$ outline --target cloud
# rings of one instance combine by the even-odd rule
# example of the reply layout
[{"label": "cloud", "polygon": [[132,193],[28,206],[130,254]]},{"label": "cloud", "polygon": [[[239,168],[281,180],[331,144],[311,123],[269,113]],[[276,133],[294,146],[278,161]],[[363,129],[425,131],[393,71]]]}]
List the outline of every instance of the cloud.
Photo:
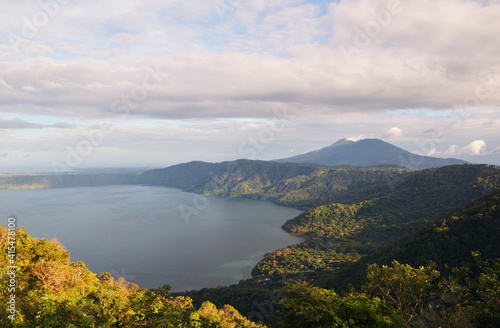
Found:
[{"label": "cloud", "polygon": [[[320,4],[297,1],[280,1],[272,4],[256,1],[241,3],[222,21],[209,1],[171,2],[152,1],[147,3],[131,0],[124,2],[109,1],[105,9],[95,12],[95,2],[73,3],[61,8],[60,12],[37,37],[29,41],[52,50],[41,55],[26,55],[14,66],[10,62],[19,58],[12,54],[0,63],[2,78],[0,85],[9,85],[0,91],[2,98],[0,112],[12,110],[13,106],[26,113],[42,112],[53,116],[99,118],[111,117],[111,101],[129,94],[143,83],[147,66],[158,67],[169,76],[141,101],[130,108],[130,116],[177,119],[205,117],[269,117],[276,106],[307,107],[307,111],[296,111],[303,116],[314,115],[326,110],[331,113],[353,112],[382,112],[389,109],[414,108],[444,109],[463,102],[468,95],[474,95],[478,77],[500,66],[500,41],[490,32],[500,25],[496,18],[500,13],[500,4],[481,5],[473,1],[434,1],[404,2],[401,14],[395,15],[384,31],[349,64],[338,46],[343,42],[352,42],[358,28],[363,28],[377,12],[387,6],[387,1],[345,1],[326,7]],[[34,9],[9,1],[13,16],[21,17]],[[5,28],[15,30],[23,20],[6,19]],[[500,93],[494,93],[486,101],[500,101]]]},{"label": "cloud", "polygon": [[438,152],[436,148],[432,148],[426,155],[427,156],[432,156],[440,154],[439,150]]},{"label": "cloud", "polygon": [[0,129],[33,129],[54,128],[67,129],[75,126],[74,124],[70,124],[63,122],[58,122],[54,124],[40,124],[28,122],[21,119],[14,118],[16,119],[0,119]]},{"label": "cloud", "polygon": [[30,123],[20,119],[12,119],[10,120],[0,119],[0,129],[37,129],[45,127],[41,124]]},{"label": "cloud", "polygon": [[490,153],[495,154],[500,154],[500,146],[498,146]]},{"label": "cloud", "polygon": [[399,128],[397,127],[393,127],[387,131],[384,135],[383,138],[395,138],[399,137],[403,135],[403,131]]},{"label": "cloud", "polygon": [[486,146],[486,142],[483,140],[474,140],[467,145],[462,147],[460,147],[456,145],[451,145],[445,153],[445,154],[450,155],[458,154],[475,155],[485,155],[489,153],[485,151]]},{"label": "cloud", "polygon": [[359,134],[361,135],[355,136],[346,137],[345,139],[349,141],[353,141],[356,142],[362,139],[366,138],[367,137],[363,134]]},{"label": "cloud", "polygon": [[481,140],[476,140],[474,141],[473,141],[468,145],[460,149],[460,152],[465,154],[476,155],[481,155],[486,153],[485,150],[486,145],[485,141]]},{"label": "cloud", "polygon": [[459,153],[459,151],[460,147],[457,145],[450,145],[447,150],[444,154],[447,155],[454,155],[458,153]]},{"label": "cloud", "polygon": [[[297,154],[324,146],[346,136],[391,138],[400,147],[412,149],[419,140],[433,138],[429,132],[438,131],[446,141],[427,141],[424,153],[462,155],[487,153],[486,147],[476,141],[484,140],[489,144],[500,144],[496,127],[500,121],[497,105],[500,100],[500,39],[491,31],[500,30],[500,3],[496,1],[452,0],[401,1],[401,9],[360,47],[355,44],[356,38],[367,33],[366,28],[378,24],[377,16],[391,2],[386,0],[314,1],[292,0],[263,1],[259,0],[237,1],[221,17],[210,1],[112,0],[101,3],[94,0],[68,2],[32,37],[23,36],[23,24],[42,8],[39,2],[5,0],[0,17],[0,56],[0,114],[23,118],[33,115],[33,120],[0,119],[0,151],[19,148],[29,152],[46,151],[45,160],[65,142],[79,142],[78,126],[87,127],[96,121],[112,122],[116,128],[103,142],[108,146],[127,151],[164,149],[195,154],[208,144],[224,141],[227,146],[226,158],[231,158],[238,143],[245,139],[252,128],[241,120],[273,120],[276,110],[287,108],[291,127],[267,149],[282,151],[283,158],[292,147]],[[171,134],[155,126],[140,127],[131,123],[139,120],[176,121],[180,124],[169,126]],[[349,61],[342,49],[345,43],[357,47]],[[14,48],[9,37],[13,33],[21,38]]]}]

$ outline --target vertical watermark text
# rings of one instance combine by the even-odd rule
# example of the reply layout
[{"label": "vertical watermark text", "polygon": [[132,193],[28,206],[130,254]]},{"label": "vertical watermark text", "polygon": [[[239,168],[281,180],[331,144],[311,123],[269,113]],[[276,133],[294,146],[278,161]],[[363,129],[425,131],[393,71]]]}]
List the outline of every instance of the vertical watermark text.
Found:
[{"label": "vertical watermark text", "polygon": [[8,226],[8,239],[7,244],[8,258],[7,275],[9,279],[7,289],[9,297],[8,296],[7,304],[8,318],[13,321],[15,320],[16,312],[16,280],[17,264],[16,233],[16,219],[13,215],[8,218],[7,228]]}]

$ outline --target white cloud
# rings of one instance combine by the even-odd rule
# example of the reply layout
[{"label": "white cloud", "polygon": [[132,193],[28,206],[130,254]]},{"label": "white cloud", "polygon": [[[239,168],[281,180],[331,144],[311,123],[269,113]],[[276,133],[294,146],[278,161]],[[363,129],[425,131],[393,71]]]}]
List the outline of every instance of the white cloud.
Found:
[{"label": "white cloud", "polygon": [[458,145],[450,145],[447,150],[444,154],[447,155],[453,155],[457,154],[460,148]]},{"label": "white cloud", "polygon": [[386,138],[395,138],[399,137],[403,135],[403,131],[399,128],[397,127],[393,127],[387,131],[384,135],[383,137]]},{"label": "white cloud", "polygon": [[463,154],[470,155],[485,155],[489,153],[487,152],[486,151],[486,142],[483,140],[474,140],[467,145],[462,147],[460,147],[456,145],[451,145],[445,153],[447,155]]},{"label": "white cloud", "polygon": [[359,134],[361,135],[346,137],[345,139],[349,141],[353,141],[356,142],[362,139],[366,138],[367,137],[363,134]]},{"label": "white cloud", "polygon": [[462,153],[472,155],[481,155],[486,153],[485,150],[486,145],[485,141],[481,140],[475,140],[470,143],[470,144],[466,146],[461,148],[460,151]]},{"label": "white cloud", "polygon": [[430,156],[439,155],[440,153],[436,148],[432,148],[426,155],[426,156]]}]

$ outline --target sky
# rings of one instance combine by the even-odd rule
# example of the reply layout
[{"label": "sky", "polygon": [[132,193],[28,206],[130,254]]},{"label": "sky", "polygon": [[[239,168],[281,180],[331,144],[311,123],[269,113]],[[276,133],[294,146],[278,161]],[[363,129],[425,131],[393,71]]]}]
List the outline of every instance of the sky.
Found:
[{"label": "sky", "polygon": [[242,158],[268,160],[297,155],[327,146],[341,139],[378,138],[418,154],[460,158],[475,163],[500,164],[500,18],[500,0],[343,0],[339,1],[261,0],[42,0],[38,1],[2,0],[0,9],[0,172],[42,170],[60,171],[91,167],[161,167],[194,160],[217,162]]}]

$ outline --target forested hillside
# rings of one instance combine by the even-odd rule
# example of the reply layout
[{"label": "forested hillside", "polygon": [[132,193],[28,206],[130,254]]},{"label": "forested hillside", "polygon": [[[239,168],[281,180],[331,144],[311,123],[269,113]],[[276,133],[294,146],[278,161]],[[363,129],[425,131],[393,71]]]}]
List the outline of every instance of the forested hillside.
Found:
[{"label": "forested hillside", "polygon": [[[323,289],[313,286],[314,281],[306,282],[292,279],[272,282],[267,286],[260,281],[260,287],[243,289],[244,283],[232,288],[217,289],[235,304],[246,299],[244,304],[256,306],[258,310],[248,314],[255,320],[267,320],[274,317],[274,327],[300,328],[333,327],[440,327],[444,328],[471,327],[497,327],[500,322],[500,260],[482,260],[481,253],[475,250],[470,258],[475,262],[471,267],[455,267],[451,274],[442,274],[432,261],[423,266],[415,267],[395,261],[388,265],[371,264],[367,266],[367,283],[362,287],[341,295],[330,289]],[[205,299],[201,305],[194,305],[191,298],[183,296],[171,296],[167,285],[155,291],[141,289],[121,278],[116,279],[108,273],[95,274],[89,271],[82,262],[71,262],[67,251],[55,240],[31,238],[24,229],[18,229],[15,234],[4,227],[0,227],[0,301],[8,306],[0,307],[0,326],[5,327],[158,327],[210,328],[267,327],[250,321],[228,304],[219,308]],[[494,227],[493,234],[497,232],[500,220],[499,193],[497,192],[454,214],[463,216],[459,218],[448,217],[429,225],[424,230],[448,231],[455,235],[468,226],[454,223],[472,217],[475,225],[482,225],[483,218],[497,224],[488,224],[486,228]],[[11,256],[9,236],[15,239],[16,256]],[[498,249],[499,239],[489,239],[488,247]],[[14,271],[10,265],[12,260],[17,263]],[[205,290],[204,296],[213,296]],[[446,223],[449,218],[453,220],[451,224]]]},{"label": "forested hillside", "polygon": [[210,181],[194,190],[209,195],[240,197],[247,197],[270,200],[279,204],[302,208],[309,208],[324,204],[343,201],[351,201],[357,197],[365,198],[374,192],[381,194],[390,192],[391,185],[387,184],[388,179],[399,179],[412,171],[407,169],[381,167],[377,168],[333,167],[310,164],[278,163],[258,161],[245,161],[234,161],[229,170],[220,171],[212,177]]},{"label": "forested hillside", "polygon": [[446,271],[451,267],[461,266],[474,261],[471,251],[479,250],[484,258],[500,258],[500,190],[497,190],[446,216],[434,222],[427,224],[409,235],[375,252],[364,257],[359,261],[340,270],[329,280],[332,286],[340,289],[350,283],[360,287],[364,277],[363,270],[370,263],[377,263],[381,265],[388,265],[394,260],[414,266],[421,266],[426,264],[430,261],[436,263],[438,269]]},{"label": "forested hillside", "polygon": [[245,197],[270,200],[279,204],[302,208],[311,208],[316,206],[333,202],[360,200],[375,194],[389,193],[391,185],[387,182],[398,181],[413,171],[406,169],[381,167],[371,168],[343,167],[332,167],[312,164],[278,163],[262,161],[238,160],[238,161],[213,164],[201,162],[193,162],[170,167],[164,169],[148,171],[142,175],[141,180],[144,183],[175,187],[210,195],[237,197]]},{"label": "forested hillside", "polygon": [[124,184],[143,184],[165,186],[210,195],[237,197],[245,197],[270,200],[283,205],[301,208],[309,208],[334,202],[348,202],[362,200],[375,194],[389,193],[393,182],[413,171],[406,169],[380,167],[376,168],[332,167],[310,164],[280,163],[261,161],[237,160],[237,161],[217,163],[193,162],[176,165],[161,169],[149,170],[144,172],[124,174],[79,174],[57,175],[20,175],[0,176],[0,189],[27,189],[61,187],[92,186]]},{"label": "forested hillside", "polygon": [[[130,174],[107,174],[52,176],[5,176],[0,178],[2,188],[33,188],[120,184],[147,184],[168,186],[210,195],[266,199],[281,204],[306,209],[304,213],[284,224],[283,228],[290,233],[304,237],[306,242],[268,253],[252,272],[254,278],[229,287],[205,289],[175,295],[188,298],[173,298],[164,290],[152,292],[113,278],[108,274],[94,275],[80,263],[69,263],[69,254],[53,243],[32,239],[25,231],[19,230],[19,317],[31,324],[18,326],[49,326],[61,317],[77,327],[92,327],[89,322],[96,321],[110,327],[121,326],[249,327],[253,325],[225,304],[230,304],[253,321],[263,321],[277,328],[284,322],[283,327],[327,327],[342,323],[347,327],[399,327],[404,325],[454,327],[488,327],[480,322],[497,322],[494,314],[497,308],[499,290],[498,275],[500,268],[488,266],[475,251],[479,251],[488,258],[500,257],[499,218],[500,168],[484,165],[457,165],[420,170],[385,167],[359,168],[240,160],[215,164],[200,162],[193,162],[162,169]],[[425,292],[417,303],[391,304],[388,298],[391,273],[413,281],[405,292],[412,293],[413,284]],[[442,297],[453,288],[452,281],[459,281],[467,290],[461,289],[452,304]],[[450,268],[476,262],[476,268],[469,273],[465,268],[454,270]],[[351,284],[358,289],[344,296],[335,293],[346,289]],[[433,300],[444,306],[443,310],[429,309],[434,306]],[[304,312],[297,312],[297,304],[308,304]],[[295,285],[300,280],[326,289],[303,285]],[[383,267],[371,266],[367,277],[366,268],[373,263]],[[8,279],[4,273],[0,278],[5,285]],[[351,318],[367,316],[363,322]],[[490,302],[486,307],[480,304],[486,299]],[[481,278],[481,273],[488,277],[490,283]],[[430,315],[431,319],[421,317],[424,312]],[[369,283],[365,289],[360,289],[363,282]],[[415,277],[427,277],[425,282]],[[411,305],[415,310],[407,315]],[[2,268],[7,262],[6,252]],[[461,318],[459,323],[450,318]]]},{"label": "forested hillside", "polygon": [[324,289],[313,286],[307,282],[288,284],[284,287],[285,295],[282,304],[281,325],[288,328],[344,327],[349,328],[393,327],[478,328],[491,328],[500,326],[500,259],[483,260],[479,252],[473,252],[474,263],[463,267],[454,267],[451,274],[443,275],[436,267],[435,263],[431,262],[424,266],[415,267],[394,261],[389,265],[370,264],[367,268],[366,277],[367,283],[360,289],[351,289],[348,293],[340,294],[331,289]]},{"label": "forested hillside", "polygon": [[[233,305],[245,314],[270,322],[275,327],[334,327],[339,324],[343,327],[404,327],[408,326],[425,327],[497,327],[500,323],[500,261],[491,259],[500,257],[500,190],[497,190],[448,215],[427,224],[408,236],[364,257],[357,262],[346,266],[337,271],[320,270],[312,271],[306,266],[294,272],[275,273],[272,280],[256,278],[231,286],[183,293],[192,296],[196,304],[208,299],[216,304],[227,302]],[[331,251],[322,248],[322,253],[309,252],[297,263],[306,264],[317,253],[319,261]],[[331,212],[349,217],[356,210],[351,208],[336,208]],[[357,289],[348,289],[352,283]],[[346,294],[337,294],[343,290]]]},{"label": "forested hillside", "polygon": [[500,170],[486,165],[457,165],[414,172],[410,176],[394,185],[394,191],[388,194],[381,193],[381,197],[377,197],[353,204],[336,203],[314,208],[287,222],[283,227],[287,232],[307,238],[306,242],[269,253],[265,257],[253,270],[253,274],[268,276],[297,272],[321,270],[333,270],[348,262],[355,262],[361,257],[410,233],[416,229],[453,211],[492,191],[500,188]]},{"label": "forested hillside", "polygon": [[[386,305],[395,312],[405,325],[421,327],[498,327],[500,323],[500,227],[500,190],[497,190],[446,216],[426,225],[409,235],[387,246],[336,272],[329,280],[331,284],[326,290],[305,284],[291,285],[284,289],[289,291],[284,303],[284,327],[310,327],[334,325],[338,321],[345,320],[346,313],[356,313],[368,320],[355,323],[352,327],[395,327],[402,326],[394,318],[382,305]],[[356,287],[342,297],[333,291],[345,290],[351,283]],[[384,324],[382,318],[385,314],[386,319]]]}]

